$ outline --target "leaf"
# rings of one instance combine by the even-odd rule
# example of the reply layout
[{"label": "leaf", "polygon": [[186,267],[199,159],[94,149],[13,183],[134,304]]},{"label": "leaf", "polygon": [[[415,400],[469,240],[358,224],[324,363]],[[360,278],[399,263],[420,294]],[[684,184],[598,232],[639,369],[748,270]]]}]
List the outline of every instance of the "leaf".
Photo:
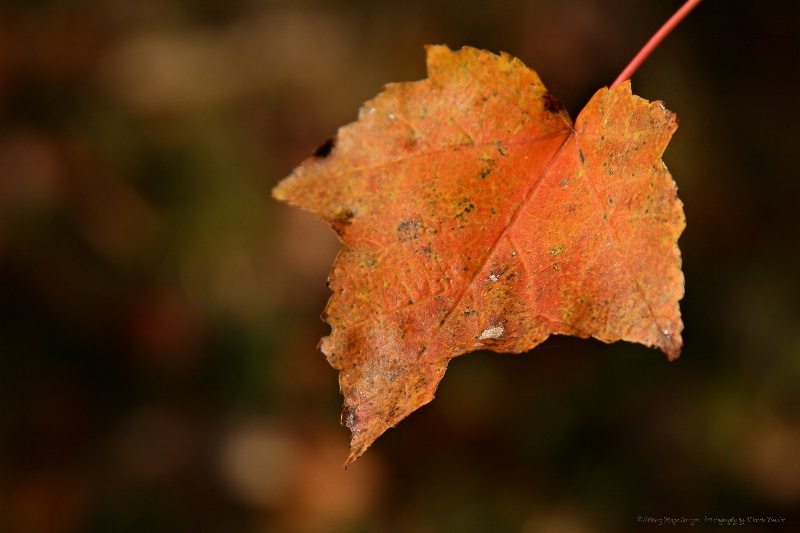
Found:
[{"label": "leaf", "polygon": [[473,351],[520,352],[530,350],[552,334],[592,337],[605,342],[625,340],[659,348],[672,360],[680,355],[682,322],[677,304],[684,292],[677,240],[685,225],[681,202],[661,156],[678,123],[661,102],[649,102],[631,94],[630,83],[597,92],[573,124],[563,107],[545,88],[536,73],[511,56],[466,48],[454,52],[443,46],[427,47],[428,80],[390,85],[360,110],[358,121],[344,127],[273,190],[276,198],[313,211],[330,224],[344,243],[328,281],[332,294],[323,317],[333,329],[319,344],[331,365],[340,371],[340,387],[345,399],[341,422],[352,430],[349,465],[382,433],[431,400],[451,358]]}]

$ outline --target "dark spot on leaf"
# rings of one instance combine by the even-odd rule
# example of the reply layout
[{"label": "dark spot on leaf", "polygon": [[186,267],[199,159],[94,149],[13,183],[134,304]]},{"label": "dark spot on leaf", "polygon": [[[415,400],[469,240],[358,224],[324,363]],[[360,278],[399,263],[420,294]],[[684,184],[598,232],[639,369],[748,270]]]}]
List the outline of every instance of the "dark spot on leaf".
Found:
[{"label": "dark spot on leaf", "polygon": [[329,156],[335,145],[335,138],[329,138],[320,146],[314,151],[313,156],[320,158],[324,158]]},{"label": "dark spot on leaf", "polygon": [[584,153],[583,155],[582,149],[579,149],[579,157],[582,165],[583,164],[585,163]]},{"label": "dark spot on leaf", "polygon": [[554,96],[549,92],[544,92],[546,93],[542,96],[542,100],[545,110],[549,112],[554,114],[558,114],[565,109],[564,108],[563,104]]},{"label": "dark spot on leaf", "polygon": [[339,210],[336,214],[336,218],[338,222],[345,224],[351,224],[356,212],[349,208],[344,208]]},{"label": "dark spot on leaf", "polygon": [[[459,212],[454,218],[461,218],[463,221],[464,216],[469,213],[476,209],[476,206],[471,202],[469,198],[465,197],[462,200],[458,201],[456,205],[461,208],[461,212]],[[463,228],[465,226],[459,226]]]},{"label": "dark spot on leaf", "polygon": [[351,224],[356,213],[351,208],[338,208],[333,214],[330,220],[328,220],[334,230],[340,237],[344,234],[345,228]]},{"label": "dark spot on leaf", "polygon": [[370,269],[374,268],[378,265],[378,261],[377,258],[373,257],[367,257],[357,265],[361,268],[370,268]]},{"label": "dark spot on leaf", "polygon": [[496,160],[489,158],[485,159],[481,158],[482,166],[478,177],[481,179],[484,179],[492,173],[495,168],[497,163]]},{"label": "dark spot on leaf", "polygon": [[422,227],[422,223],[419,221],[413,220],[415,221],[401,221],[397,228],[398,239],[402,242],[407,242],[415,239],[419,237],[419,232]]}]

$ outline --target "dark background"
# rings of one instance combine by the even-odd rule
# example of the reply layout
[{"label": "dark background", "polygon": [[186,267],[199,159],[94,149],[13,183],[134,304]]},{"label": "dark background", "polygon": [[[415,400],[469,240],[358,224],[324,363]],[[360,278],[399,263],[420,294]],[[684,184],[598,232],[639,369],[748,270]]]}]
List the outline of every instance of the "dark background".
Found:
[{"label": "dark background", "polygon": [[388,82],[425,78],[423,44],[436,43],[508,51],[533,67],[574,116],[598,88],[611,82],[660,24],[682,3],[676,0],[215,1],[4,1],[0,6],[0,532],[85,532],[458,531],[583,532],[688,529],[642,523],[642,518],[699,518],[694,530],[723,528],[713,519],[784,518],[781,528],[748,523],[740,531],[800,530],[800,188],[798,95],[800,40],[798,3],[705,0],[632,78],[634,92],[676,111],[681,125],[665,156],[685,204],[688,226],[680,241],[686,277],[684,352],[676,363],[645,347],[558,337],[523,355],[473,354],[453,361],[434,401],[385,435],[346,472],[342,468],[350,434],[339,425],[338,377],[315,347],[328,328],[319,318],[329,293],[323,283],[339,245],[333,233],[313,216],[272,201],[269,190]]}]

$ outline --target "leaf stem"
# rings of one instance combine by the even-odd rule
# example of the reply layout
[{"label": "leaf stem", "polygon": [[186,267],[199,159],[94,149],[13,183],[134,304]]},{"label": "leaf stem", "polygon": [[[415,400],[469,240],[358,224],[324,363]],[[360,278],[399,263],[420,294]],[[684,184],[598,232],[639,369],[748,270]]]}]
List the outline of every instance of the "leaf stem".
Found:
[{"label": "leaf stem", "polygon": [[632,75],[644,61],[668,34],[699,4],[701,0],[687,0],[681,8],[657,31],[620,74],[610,87],[612,89],[631,77]]}]

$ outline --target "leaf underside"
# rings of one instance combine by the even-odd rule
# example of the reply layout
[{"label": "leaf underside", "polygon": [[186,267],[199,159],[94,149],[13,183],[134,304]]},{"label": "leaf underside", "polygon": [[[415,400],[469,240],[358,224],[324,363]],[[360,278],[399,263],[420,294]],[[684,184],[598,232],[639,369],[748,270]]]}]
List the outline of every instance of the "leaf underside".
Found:
[{"label": "leaf underside", "polygon": [[624,340],[659,348],[672,360],[680,354],[682,323],[678,306],[684,286],[677,240],[686,224],[675,184],[660,157],[678,125],[675,116],[659,102],[649,102],[631,94],[630,83],[598,91],[573,123],[561,104],[547,91],[536,73],[514,57],[468,48],[455,52],[443,46],[429,46],[427,80],[387,85],[382,93],[362,106],[357,122],[347,125],[273,190],[275,198],[313,211],[332,226],[344,243],[328,280],[333,292],[323,316],[333,329],[319,344],[331,365],[340,371],[340,389],[345,398],[341,421],[353,432],[347,465],[363,453],[377,437],[431,399],[450,359],[478,349],[517,353],[530,350],[553,333],[595,338],[605,342]]}]

